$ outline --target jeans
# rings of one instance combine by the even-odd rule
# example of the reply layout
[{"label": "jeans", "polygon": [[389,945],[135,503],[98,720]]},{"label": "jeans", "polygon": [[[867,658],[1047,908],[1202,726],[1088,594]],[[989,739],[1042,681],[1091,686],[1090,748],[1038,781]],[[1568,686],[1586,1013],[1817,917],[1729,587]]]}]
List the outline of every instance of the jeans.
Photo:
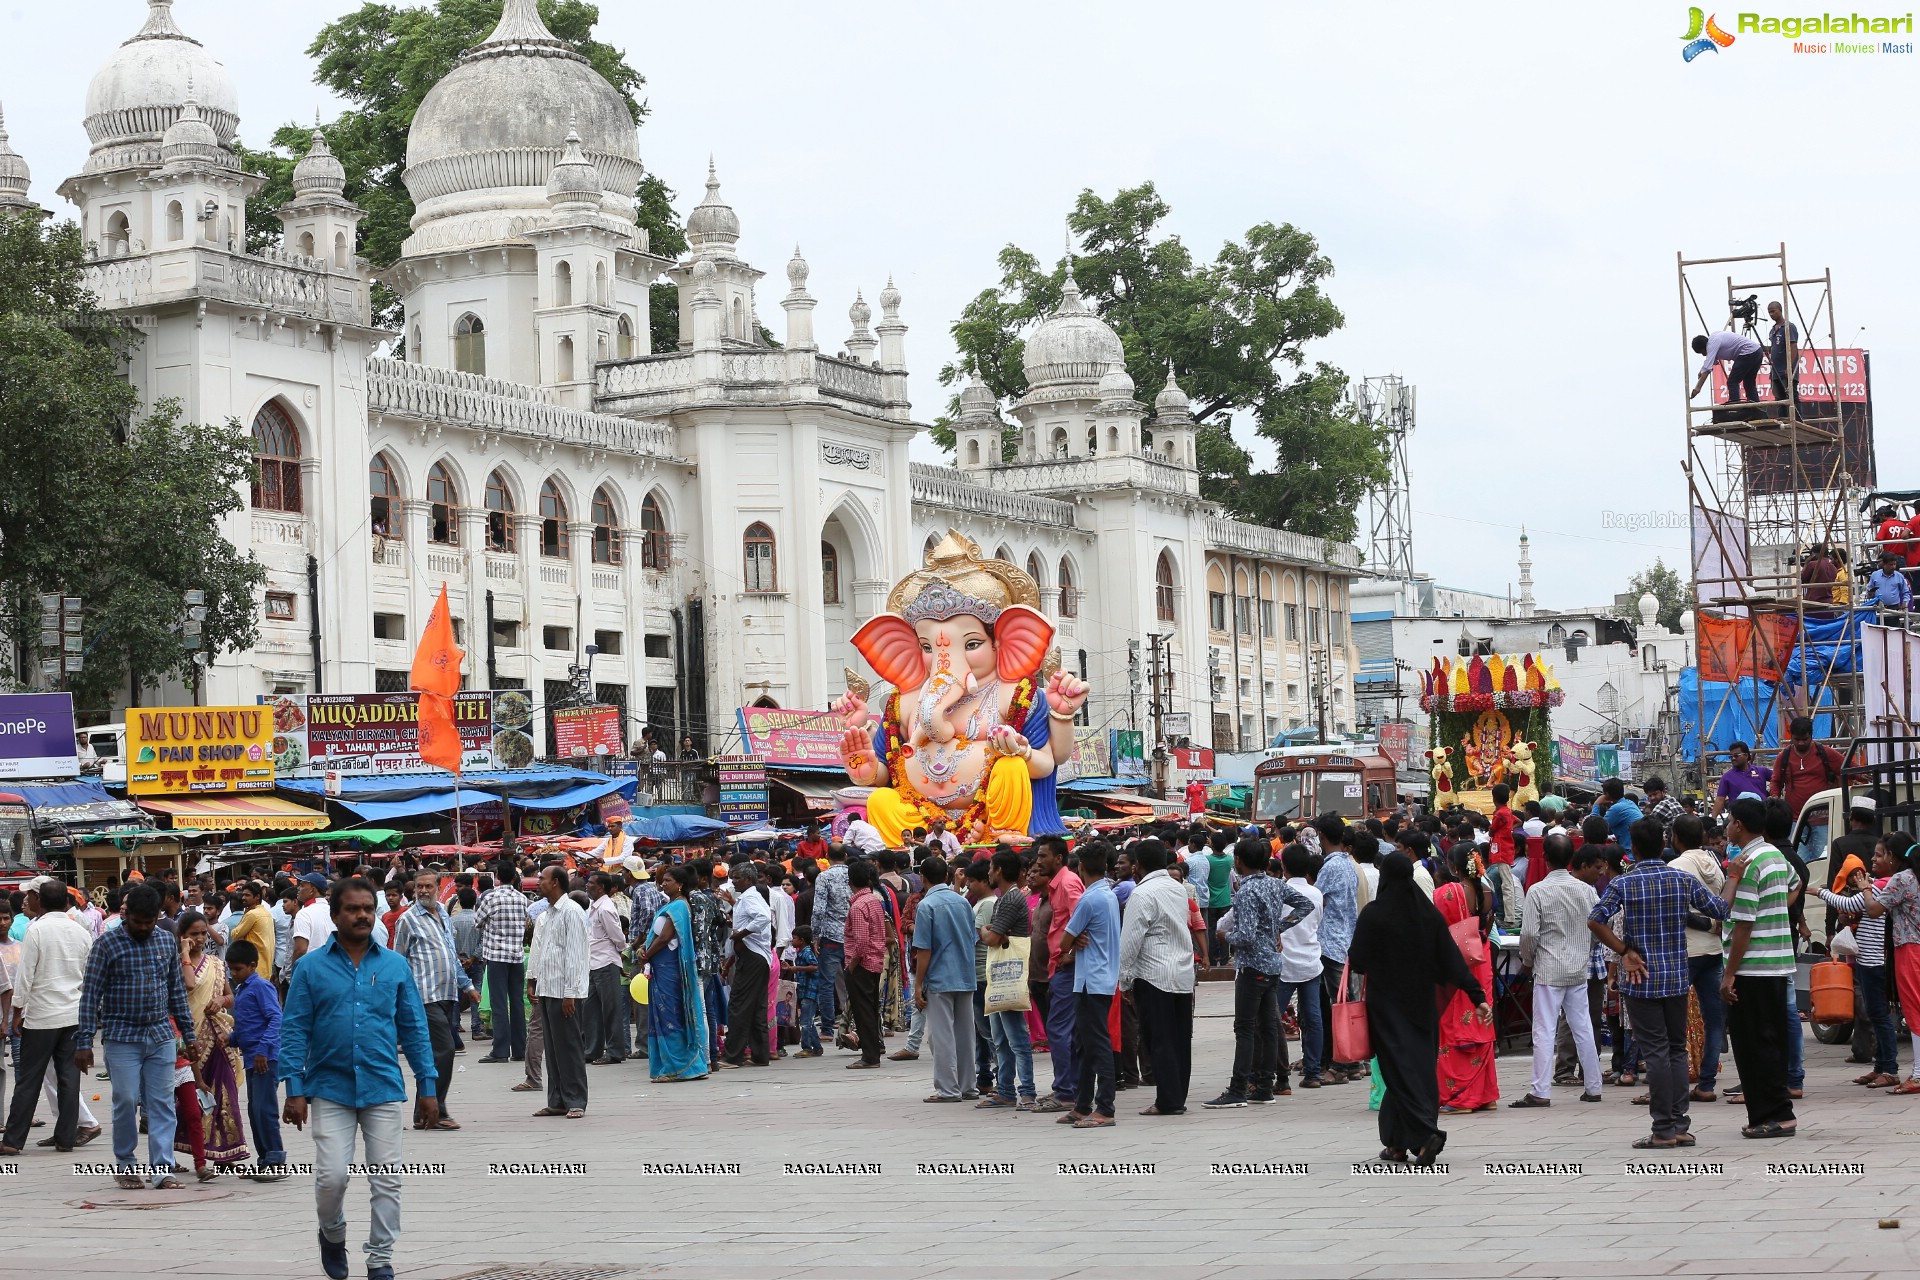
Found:
[{"label": "jeans", "polygon": [[1764,354],[1764,348],[1733,359],[1727,372],[1728,402],[1733,403],[1744,400],[1749,403],[1758,401],[1757,378]]},{"label": "jeans", "polygon": [[1690,1130],[1687,1043],[1687,1002],[1685,994],[1652,999],[1626,996],[1622,999],[1645,1060],[1652,1136],[1663,1140]]},{"label": "jeans", "polygon": [[1075,1055],[1079,1071],[1074,1110],[1084,1115],[1095,1114],[1110,1118],[1115,1114],[1115,1060],[1109,1030],[1110,1007],[1117,994],[1082,991],[1073,994],[1076,1010],[1074,1023]]},{"label": "jeans", "polygon": [[1273,1090],[1280,1035],[1277,977],[1248,968],[1237,971],[1234,987],[1234,1014],[1233,1025],[1235,1048],[1231,1078],[1226,1093],[1243,1098],[1250,1092],[1269,1093]]},{"label": "jeans", "polygon": [[[394,1165],[402,1161],[402,1102],[385,1103],[356,1109],[322,1098],[313,1098],[310,1113],[314,1150],[315,1198],[321,1233],[331,1242],[346,1243],[345,1196],[349,1180],[349,1165],[353,1163],[356,1134],[363,1141],[366,1165]],[[390,1266],[400,1229],[401,1177],[399,1172],[367,1174],[371,1215],[368,1242],[364,1245],[368,1266]]]},{"label": "jeans", "polygon": [[[927,1034],[927,1012],[911,1002],[908,1035],[905,1047],[906,1052],[918,1054]],[[906,996],[910,1003],[912,998],[910,994]]]},{"label": "jeans", "polygon": [[1898,1075],[1897,1044],[1888,997],[1888,965],[1870,966],[1856,964],[1854,970],[1856,990],[1860,994],[1867,1020],[1871,1022],[1874,1036],[1874,1068],[1877,1073]]},{"label": "jeans", "polygon": [[1031,1039],[1024,1011],[988,1014],[997,1068],[995,1094],[1003,1101],[1016,1101],[1016,1088],[1018,1100],[1034,1101],[1036,1097]]},{"label": "jeans", "polygon": [[253,1072],[250,1061],[245,1075],[249,1121],[259,1166],[283,1165],[286,1159],[280,1128],[280,1103],[277,1079],[277,1061],[268,1060],[265,1072]]},{"label": "jeans", "polygon": [[[1319,1078],[1324,1064],[1319,1056],[1322,1036],[1320,996],[1322,984],[1317,978],[1292,983],[1281,978],[1276,985],[1276,1011],[1284,1011],[1297,990],[1299,994],[1299,1018],[1301,1050],[1305,1079]],[[1285,1044],[1283,1038],[1280,1042],[1280,1054],[1284,1058]]]},{"label": "jeans", "polygon": [[973,1032],[971,991],[933,991],[926,994],[925,1019],[934,1075],[934,1093],[940,1097],[959,1098],[965,1090],[974,1086],[977,1074],[974,1058],[975,1040]]},{"label": "jeans", "polygon": [[53,1139],[60,1149],[73,1148],[78,1131],[81,1075],[74,1061],[74,1025],[55,1028],[25,1029],[21,1032],[22,1047],[11,1104],[6,1117],[5,1144],[17,1149],[25,1147],[48,1070],[52,1071],[56,1092]]},{"label": "jeans", "polygon": [[800,1001],[799,1020],[800,1048],[803,1053],[818,1053],[822,1051],[819,1026],[817,1019],[817,997],[810,995]]},{"label": "jeans", "polygon": [[1700,1008],[1703,1025],[1704,1045],[1696,1088],[1702,1092],[1715,1092],[1725,1030],[1726,1010],[1719,991],[1725,961],[1720,955],[1704,955],[1688,959],[1689,978]]},{"label": "jeans", "polygon": [[1077,1003],[1073,989],[1074,967],[1071,963],[1059,964],[1048,981],[1049,997],[1045,1023],[1054,1073],[1051,1088],[1053,1096],[1063,1103],[1072,1101],[1078,1093],[1079,1079],[1076,1057],[1078,1047],[1075,1035]]},{"label": "jeans", "polygon": [[992,1091],[994,1084],[995,1053],[993,1048],[991,1028],[984,1008],[985,1000],[985,987],[983,981],[976,985],[973,995],[973,1026],[975,1039],[976,1087],[983,1095]]},{"label": "jeans", "polygon": [[488,961],[486,967],[494,1037],[489,1057],[522,1059],[527,1051],[527,1014],[522,999],[525,987],[525,965],[521,962]]},{"label": "jeans", "polygon": [[1320,996],[1322,1033],[1321,1044],[1321,1057],[1323,1064],[1331,1063],[1334,1069],[1360,1071],[1363,1064],[1337,1062],[1333,1057],[1331,1038],[1331,1005],[1334,995],[1338,992],[1345,963],[1344,957],[1337,959],[1323,954],[1323,988]]},{"label": "jeans", "polygon": [[722,1029],[727,1019],[728,1007],[728,993],[726,984],[716,972],[702,978],[703,995],[709,1035],[709,1062],[715,1062],[720,1057],[723,1045]]},{"label": "jeans", "polygon": [[1804,1036],[1795,987],[1796,971],[1790,970],[1786,976],[1785,1008],[1786,1016],[1787,1082],[1789,1089],[1803,1088],[1805,1075],[1804,1064]]},{"label": "jeans", "polygon": [[134,1164],[139,1134],[137,1112],[144,1112],[147,1121],[149,1164],[161,1172],[151,1176],[156,1181],[174,1167],[173,1153],[176,1133],[174,1094],[175,1051],[173,1038],[169,1035],[148,1045],[107,1039],[102,1042],[103,1058],[111,1078],[113,1099],[113,1137],[116,1166],[126,1168]]},{"label": "jeans", "polygon": [[843,943],[817,940],[815,946],[817,961],[815,1004],[818,1018],[818,1035],[833,1036],[838,1016],[838,987],[844,967],[844,948]]}]

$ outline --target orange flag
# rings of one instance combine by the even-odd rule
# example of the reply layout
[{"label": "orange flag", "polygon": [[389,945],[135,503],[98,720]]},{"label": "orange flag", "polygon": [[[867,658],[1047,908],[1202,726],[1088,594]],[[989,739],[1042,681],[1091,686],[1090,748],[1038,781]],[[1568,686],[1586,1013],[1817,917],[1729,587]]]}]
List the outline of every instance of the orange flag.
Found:
[{"label": "orange flag", "polygon": [[453,714],[452,697],[460,688],[460,669],[465,654],[455,644],[445,583],[424,627],[410,672],[410,687],[419,692],[418,725],[419,752],[423,761],[460,774],[462,749]]}]

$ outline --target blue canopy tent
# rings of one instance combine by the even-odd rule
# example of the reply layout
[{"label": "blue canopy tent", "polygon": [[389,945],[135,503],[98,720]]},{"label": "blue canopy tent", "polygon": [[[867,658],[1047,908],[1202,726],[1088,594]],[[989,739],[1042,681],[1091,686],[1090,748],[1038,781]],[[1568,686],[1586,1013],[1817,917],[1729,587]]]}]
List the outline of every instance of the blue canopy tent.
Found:
[{"label": "blue canopy tent", "polygon": [[668,843],[702,839],[730,831],[728,823],[707,817],[687,814],[671,814],[627,821],[626,831],[630,836]]},{"label": "blue canopy tent", "polygon": [[[567,768],[549,768],[468,773],[457,779],[449,773],[390,774],[342,777],[339,796],[327,797],[367,821],[383,821],[402,817],[451,812],[456,808],[501,799],[520,809],[561,810],[574,807],[617,793],[631,797],[638,786],[635,778],[619,778]],[[325,796],[325,779],[306,777],[278,779],[280,789],[313,796]]]}]

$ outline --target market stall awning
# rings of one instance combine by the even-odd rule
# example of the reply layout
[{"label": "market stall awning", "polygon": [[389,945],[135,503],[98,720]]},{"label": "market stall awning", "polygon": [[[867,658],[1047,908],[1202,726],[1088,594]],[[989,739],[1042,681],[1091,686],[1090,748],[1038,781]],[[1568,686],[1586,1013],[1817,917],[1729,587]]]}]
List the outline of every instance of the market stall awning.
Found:
[{"label": "market stall awning", "polygon": [[326,815],[274,796],[205,796],[192,798],[143,800],[140,806],[203,830],[253,830],[312,831],[324,829],[331,823]]},{"label": "market stall awning", "polygon": [[[369,822],[426,814],[452,813],[456,806],[466,807],[506,799],[517,809],[567,809],[620,791],[631,795],[637,784],[633,777],[621,778],[566,768],[468,772],[457,779],[446,772],[349,776],[341,779],[340,795],[329,797]],[[325,780],[317,777],[278,778],[279,789],[320,797],[325,794]]]},{"label": "market stall awning", "polygon": [[397,848],[402,842],[406,833],[397,830],[382,828],[359,828],[339,831],[319,832],[232,842],[233,847],[266,847],[302,844],[354,845],[368,851],[379,851]]},{"label": "market stall awning", "polygon": [[845,785],[844,781],[821,776],[800,777],[769,771],[767,776],[770,783],[797,796],[806,808],[819,813],[831,814],[839,807],[834,793]]}]

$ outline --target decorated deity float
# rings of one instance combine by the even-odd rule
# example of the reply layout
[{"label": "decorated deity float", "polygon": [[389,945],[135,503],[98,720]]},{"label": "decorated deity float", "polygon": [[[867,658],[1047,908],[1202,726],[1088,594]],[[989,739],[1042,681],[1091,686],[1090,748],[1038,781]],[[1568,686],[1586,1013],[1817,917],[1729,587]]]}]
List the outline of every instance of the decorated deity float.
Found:
[{"label": "decorated deity float", "polygon": [[1437,809],[1458,803],[1485,813],[1493,810],[1492,786],[1504,782],[1510,789],[1509,806],[1517,809],[1551,785],[1550,710],[1561,705],[1565,696],[1550,667],[1537,653],[1510,655],[1477,655],[1467,659],[1436,657],[1423,673],[1419,706],[1431,716],[1427,761],[1432,777],[1432,803]]}]

